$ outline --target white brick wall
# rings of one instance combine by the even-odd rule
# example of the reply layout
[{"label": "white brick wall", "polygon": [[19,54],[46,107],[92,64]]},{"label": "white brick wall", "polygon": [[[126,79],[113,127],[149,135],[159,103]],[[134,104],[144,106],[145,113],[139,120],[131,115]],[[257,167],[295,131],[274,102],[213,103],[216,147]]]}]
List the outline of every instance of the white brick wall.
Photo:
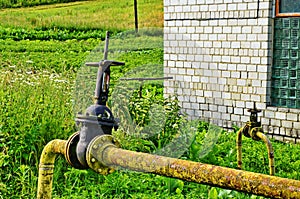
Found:
[{"label": "white brick wall", "polygon": [[281,140],[293,140],[299,142],[296,138],[300,138],[300,110],[272,107],[268,106],[270,102],[270,71],[272,59],[271,16],[269,16],[272,10],[272,0],[184,0],[164,0],[165,38],[164,46],[165,54],[164,58],[165,76],[171,76],[175,78],[165,82],[165,94],[174,95],[176,90],[183,111],[189,114],[191,118],[199,118],[206,121],[215,119],[225,127],[231,128],[233,124],[241,126],[249,119],[248,109],[253,107],[253,101],[263,111],[259,114],[264,130],[274,138]]}]

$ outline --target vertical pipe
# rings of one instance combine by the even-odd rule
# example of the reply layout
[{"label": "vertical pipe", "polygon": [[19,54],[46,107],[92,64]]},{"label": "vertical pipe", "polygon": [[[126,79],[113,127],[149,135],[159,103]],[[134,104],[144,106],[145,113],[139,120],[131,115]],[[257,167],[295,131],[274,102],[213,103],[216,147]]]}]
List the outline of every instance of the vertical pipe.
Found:
[{"label": "vertical pipe", "polygon": [[109,43],[110,33],[108,30],[106,33],[105,43],[104,50],[104,55],[103,60],[107,60],[108,56],[108,49]]},{"label": "vertical pipe", "polygon": [[138,32],[138,13],[137,4],[137,0],[134,0],[134,9],[135,23],[135,30],[137,34]]},{"label": "vertical pipe", "polygon": [[244,129],[244,127],[240,129],[237,133],[236,143],[237,151],[237,165],[238,169],[242,169],[242,135],[243,135],[242,133]]},{"label": "vertical pipe", "polygon": [[274,151],[271,143],[265,134],[261,133],[262,132],[258,132],[256,133],[257,137],[258,137],[265,142],[266,146],[268,150],[269,165],[270,175],[275,175],[275,166],[274,155]]},{"label": "vertical pipe", "polygon": [[[106,88],[105,78],[108,74],[107,75],[105,71],[103,71],[101,64],[104,62],[100,62],[100,64],[97,73],[97,77],[95,90],[94,103],[97,105],[105,105],[106,103],[106,100],[104,100],[105,101],[104,103],[101,94],[103,93],[103,88]],[[104,61],[107,60],[108,56],[108,52],[109,40],[110,34],[108,30],[106,33],[106,34],[104,50],[103,59]]]},{"label": "vertical pipe", "polygon": [[61,140],[57,139],[51,141],[45,146],[43,150],[40,158],[39,171],[38,184],[37,195],[37,199],[51,199],[52,189],[53,175],[55,158],[56,158],[58,154],[65,154],[65,150],[67,141],[65,140]]}]

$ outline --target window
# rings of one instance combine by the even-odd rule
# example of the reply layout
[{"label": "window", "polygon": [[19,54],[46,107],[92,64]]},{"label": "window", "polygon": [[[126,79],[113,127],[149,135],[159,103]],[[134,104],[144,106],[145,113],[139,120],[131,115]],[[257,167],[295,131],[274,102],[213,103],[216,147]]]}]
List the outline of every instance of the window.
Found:
[{"label": "window", "polygon": [[300,0],[277,0],[276,3],[276,16],[279,17],[299,16],[300,16]]},{"label": "window", "polygon": [[272,84],[271,99],[272,105],[276,106],[292,108],[300,108],[300,0],[277,0],[276,5],[276,14],[274,32],[274,49],[273,56],[272,79]]}]

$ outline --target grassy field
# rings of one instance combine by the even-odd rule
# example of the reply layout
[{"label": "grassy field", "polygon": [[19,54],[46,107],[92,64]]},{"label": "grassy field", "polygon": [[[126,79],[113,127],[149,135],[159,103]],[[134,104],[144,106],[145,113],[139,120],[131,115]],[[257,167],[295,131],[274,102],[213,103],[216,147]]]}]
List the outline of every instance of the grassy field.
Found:
[{"label": "grassy field", "polygon": [[[116,86],[119,78],[129,71],[138,67],[147,67],[154,64],[161,67],[163,62],[163,38],[161,29],[149,29],[141,31],[139,35],[134,34],[133,1],[99,0],[37,6],[29,8],[0,9],[0,169],[0,198],[36,198],[38,164],[41,151],[46,143],[55,138],[66,139],[77,130],[75,126],[73,108],[75,83],[85,61],[96,61],[102,59],[103,39],[107,30],[112,32],[109,57],[126,63],[125,67],[112,67],[112,89]],[[78,199],[93,198],[172,198],[248,198],[255,199],[257,196],[183,181],[145,173],[140,173],[121,170],[107,176],[97,175],[91,170],[78,170],[70,167],[63,158],[59,157],[56,163],[53,188],[53,198],[74,198]],[[148,109],[154,104],[159,104],[165,108],[167,121],[162,131],[152,137],[144,139],[128,135],[121,131],[113,132],[120,141],[123,148],[133,150],[153,153],[164,147],[180,134],[180,124],[186,119],[178,114],[179,107],[177,101],[163,98],[163,86],[145,84],[141,98],[137,89],[133,92],[130,98],[129,110],[132,118],[139,124],[146,124],[149,119]],[[185,150],[180,158],[234,168],[236,167],[235,133],[222,132],[217,143],[206,157],[199,157],[204,138],[209,130],[209,124],[200,121],[196,129],[193,142]],[[275,152],[276,175],[299,180],[300,160],[299,154],[300,149],[298,145],[286,144],[273,141]],[[268,159],[264,144],[245,138],[243,142],[243,162],[245,166],[245,170],[268,174]],[[161,0],[140,0],[139,5],[140,28],[163,27],[163,9]]]},{"label": "grassy field", "polygon": [[60,3],[66,3],[70,2],[83,1],[81,0],[46,0],[11,0],[2,0],[0,3],[0,8],[13,8],[24,7],[28,7],[42,5],[46,5]]},{"label": "grassy field", "polygon": [[[133,0],[96,0],[92,1],[83,1],[70,3],[49,5],[45,6],[40,6],[29,8],[5,9],[0,12],[1,27],[17,27],[27,29],[38,29],[61,28],[81,30],[93,29],[110,30],[126,30],[134,28],[134,17]],[[163,8],[162,1],[154,0],[142,0],[138,2],[139,21],[139,25],[141,28],[150,27],[163,27]]]}]

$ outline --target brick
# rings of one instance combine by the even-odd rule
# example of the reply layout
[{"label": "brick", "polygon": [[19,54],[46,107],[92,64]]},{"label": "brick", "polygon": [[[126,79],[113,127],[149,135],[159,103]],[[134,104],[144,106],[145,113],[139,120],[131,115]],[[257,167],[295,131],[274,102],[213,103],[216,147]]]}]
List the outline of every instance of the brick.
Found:
[{"label": "brick", "polygon": [[218,111],[222,113],[227,113],[227,107],[225,106],[218,106]]},{"label": "brick", "polygon": [[175,80],[179,81],[183,81],[183,76],[181,75],[175,75]]},{"label": "brick", "polygon": [[273,138],[274,139],[278,141],[279,141],[283,142],[284,138],[281,136],[274,135]]},{"label": "brick", "polygon": [[293,122],[289,121],[287,121],[283,120],[282,122],[282,126],[286,128],[292,128],[293,126]]},{"label": "brick", "polygon": [[285,137],[283,139],[284,142],[289,143],[295,143],[296,141],[296,139],[295,138]]},{"label": "brick", "polygon": [[286,115],[287,120],[294,121],[298,121],[298,114],[292,113],[287,113],[287,117]]},{"label": "brick", "polygon": [[287,128],[285,132],[286,136],[292,136],[292,129],[288,128]]},{"label": "brick", "polygon": [[222,77],[230,77],[230,72],[228,71],[222,71]]},{"label": "brick", "polygon": [[192,80],[190,81],[195,82],[199,82],[200,81],[200,77],[198,76],[194,76],[196,75],[192,76]]},{"label": "brick", "polygon": [[250,99],[250,95],[248,94],[241,94],[241,100],[249,101]]},{"label": "brick", "polygon": [[289,108],[285,108],[279,107],[278,109],[278,113],[279,112],[287,113],[291,111],[290,110]]},{"label": "brick", "polygon": [[231,99],[231,93],[225,92],[222,93],[222,98],[225,99]]},{"label": "brick", "polygon": [[291,129],[291,133],[290,131],[292,137],[296,137],[299,138],[300,132],[299,130],[295,129]]},{"label": "brick", "polygon": [[281,120],[271,118],[271,124],[270,125],[277,127],[281,126]]},{"label": "brick", "polygon": [[213,111],[217,111],[218,110],[218,106],[217,105],[209,104],[209,110],[215,112]]},{"label": "brick", "polygon": [[197,102],[200,103],[205,103],[206,100],[205,99],[207,98],[203,97],[197,97]]},{"label": "brick", "polygon": [[286,115],[288,114],[281,112],[277,112],[276,111],[275,116],[276,119],[285,120],[286,119]]},{"label": "brick", "polygon": [[252,101],[259,102],[261,101],[261,96],[259,95],[251,95],[251,97]]},{"label": "brick", "polygon": [[191,103],[191,108],[194,110],[198,110],[200,106],[198,103]]},{"label": "brick", "polygon": [[234,111],[233,107],[227,107],[227,112],[229,113],[233,113],[233,109]]},{"label": "brick", "polygon": [[237,79],[237,85],[242,86],[246,86],[246,80],[244,79]]},{"label": "brick", "polygon": [[251,57],[251,64],[261,64],[260,60],[262,59],[259,57]]},{"label": "brick", "polygon": [[169,74],[177,74],[178,73],[178,69],[176,68],[169,68]]},{"label": "brick", "polygon": [[204,117],[209,118],[211,118],[212,113],[209,111],[204,111],[203,113]]},{"label": "brick", "polygon": [[191,107],[191,103],[183,102],[183,108],[185,108],[190,109]]},{"label": "brick", "polygon": [[182,68],[178,68],[178,70],[177,68],[178,74],[183,75],[187,74],[186,73],[186,69]]},{"label": "brick", "polygon": [[243,108],[245,108],[245,102],[243,101],[237,101],[236,103],[236,107]]},{"label": "brick", "polygon": [[202,117],[203,114],[201,110],[195,110],[195,115],[197,118],[198,120],[201,116]]},{"label": "brick", "polygon": [[221,113],[217,112],[213,112],[212,114],[212,118],[215,119],[216,119],[220,120],[221,118]]},{"label": "brick", "polygon": [[[252,86],[257,87],[261,87],[261,81],[259,80],[252,80]],[[260,94],[262,93],[257,93]],[[264,88],[263,90],[265,90]]]},{"label": "brick", "polygon": [[293,127],[298,130],[300,130],[300,122],[293,122]]},{"label": "brick", "polygon": [[186,111],[187,115],[192,116],[194,115],[194,110],[190,109],[187,109]]},{"label": "brick", "polygon": [[[300,109],[290,109],[291,114],[292,113],[295,113],[300,114]],[[300,117],[300,116],[299,115],[299,117]]]},{"label": "brick", "polygon": [[[280,127],[277,126],[273,128],[273,133],[277,135],[280,135]],[[271,120],[271,122],[272,122],[272,121]]]},{"label": "brick", "polygon": [[222,93],[218,91],[214,91],[216,92],[213,92],[213,97],[219,99],[217,98],[221,98],[222,97]]},{"label": "brick", "polygon": [[241,108],[234,108],[234,114],[241,115],[243,115],[243,109]]},{"label": "brick", "polygon": [[240,121],[240,115],[231,114],[231,120],[236,122],[239,121]]},{"label": "brick", "polygon": [[198,6],[191,6],[191,11],[194,12],[199,12],[200,11],[200,7]]},{"label": "brick", "polygon": [[269,126],[270,124],[270,119],[265,118],[261,118],[261,122],[263,126],[264,125]]}]

